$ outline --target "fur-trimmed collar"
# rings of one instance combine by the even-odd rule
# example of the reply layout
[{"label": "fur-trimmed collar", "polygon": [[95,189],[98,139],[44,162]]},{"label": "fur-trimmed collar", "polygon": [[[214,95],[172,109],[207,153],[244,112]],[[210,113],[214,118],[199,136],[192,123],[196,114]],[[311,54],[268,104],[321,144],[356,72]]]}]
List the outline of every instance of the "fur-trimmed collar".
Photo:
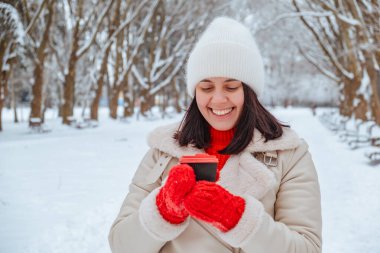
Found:
[{"label": "fur-trimmed collar", "polygon": [[[178,130],[179,123],[175,123],[168,125],[159,127],[154,130],[149,134],[148,139],[148,143],[151,148],[156,148],[160,150],[173,156],[178,158],[184,155],[191,155],[205,151],[194,147],[180,147],[176,142],[173,137],[174,133]],[[299,145],[300,141],[299,137],[292,129],[288,128],[283,128],[283,134],[280,138],[266,142],[264,142],[264,138],[262,134],[256,129],[254,131],[254,137],[251,143],[246,147],[245,152],[262,152],[280,150],[294,149]]]},{"label": "fur-trimmed collar", "polygon": [[[288,128],[283,128],[283,135],[278,139],[269,141],[265,143],[262,134],[255,128],[254,137],[251,143],[247,146],[245,150],[238,155],[232,155],[227,161],[220,173],[220,177],[217,183],[230,191],[231,193],[242,196],[247,194],[260,200],[275,184],[275,178],[273,172],[264,164],[255,158],[251,153],[258,152],[262,152],[279,150],[294,149],[300,144],[300,139],[294,131]],[[197,153],[204,153],[204,149],[198,149],[194,147],[180,147],[172,137],[178,128],[179,123],[169,125],[157,128],[148,136],[148,143],[151,148],[156,148],[174,157],[179,158],[184,155],[193,155]]]}]

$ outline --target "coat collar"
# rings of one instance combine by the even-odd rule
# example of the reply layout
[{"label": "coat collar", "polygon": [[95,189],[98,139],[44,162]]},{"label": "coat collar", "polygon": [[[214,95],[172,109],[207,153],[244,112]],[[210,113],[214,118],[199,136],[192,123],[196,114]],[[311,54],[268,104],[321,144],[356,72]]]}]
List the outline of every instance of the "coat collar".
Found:
[{"label": "coat collar", "polygon": [[[264,142],[264,138],[260,132],[255,129],[253,141],[248,145],[244,151],[237,155],[233,155],[229,158],[221,171],[220,178],[217,183],[230,191],[231,193],[242,196],[248,194],[260,200],[274,185],[275,181],[274,173],[264,164],[255,158],[251,153],[258,152],[265,152],[269,151],[293,149],[299,145],[300,140],[296,133],[289,128],[283,128],[283,134],[279,139]],[[156,148],[174,157],[179,158],[184,155],[193,155],[197,153],[204,153],[204,149],[198,149],[194,147],[179,147],[173,137],[174,134],[179,127],[179,123],[175,123],[167,126],[160,127],[151,132],[148,137],[148,143],[151,148]]]},{"label": "coat collar", "polygon": [[[151,148],[156,148],[160,150],[173,156],[178,158],[184,155],[191,155],[202,152],[203,154],[204,150],[202,149],[198,149],[194,147],[179,147],[176,141],[173,137],[174,133],[178,130],[179,123],[175,123],[168,125],[159,127],[154,130],[149,134],[148,139],[148,143]],[[300,140],[296,133],[292,129],[288,128],[283,128],[283,135],[279,138],[265,142],[262,134],[256,129],[254,131],[254,135],[253,139],[250,144],[246,147],[245,152],[261,152],[292,149],[296,148],[299,144]]]}]

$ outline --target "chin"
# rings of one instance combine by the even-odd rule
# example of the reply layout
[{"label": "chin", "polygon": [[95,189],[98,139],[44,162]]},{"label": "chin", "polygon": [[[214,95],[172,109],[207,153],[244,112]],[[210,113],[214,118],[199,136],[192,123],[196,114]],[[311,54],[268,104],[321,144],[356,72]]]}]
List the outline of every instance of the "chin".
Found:
[{"label": "chin", "polygon": [[226,131],[231,129],[235,126],[231,125],[225,125],[215,124],[211,124],[212,127],[217,130],[222,131]]}]

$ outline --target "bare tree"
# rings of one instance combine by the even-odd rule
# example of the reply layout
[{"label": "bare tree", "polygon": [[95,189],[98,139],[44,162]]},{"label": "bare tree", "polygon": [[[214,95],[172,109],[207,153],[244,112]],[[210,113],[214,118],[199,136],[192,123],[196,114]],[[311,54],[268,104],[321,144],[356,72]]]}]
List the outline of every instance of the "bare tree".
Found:
[{"label": "bare tree", "polygon": [[[378,89],[380,72],[379,68],[380,58],[380,31],[379,20],[380,10],[379,1],[356,0],[338,1],[331,0],[302,2],[294,0],[292,2],[302,21],[312,34],[321,52],[323,57],[313,57],[313,55],[322,55],[310,49],[304,49],[303,53],[308,60],[314,65],[325,75],[339,84],[341,96],[340,103],[340,113],[345,116],[353,117],[365,120],[373,119],[380,125],[380,106],[379,93]],[[309,12],[307,16],[301,13]]]},{"label": "bare tree", "polygon": [[143,116],[151,107],[155,105],[155,97],[163,90],[169,91],[165,88],[169,86],[174,88],[172,93],[175,97],[179,97],[179,91],[175,83],[175,79],[180,73],[185,63],[185,61],[196,39],[196,35],[215,14],[213,14],[221,9],[213,8],[215,4],[211,1],[207,1],[203,3],[184,1],[165,1],[160,4],[150,25],[143,49],[141,53],[144,57],[140,58],[132,67],[132,73],[138,85],[137,91],[140,104],[140,112]]},{"label": "bare tree", "polygon": [[[43,116],[42,115],[42,102],[43,98],[42,94],[44,83],[45,60],[47,55],[46,49],[48,48],[50,29],[52,26],[55,9],[55,0],[45,0],[41,2],[39,7],[27,29],[31,43],[29,50],[32,50],[34,66],[33,77],[34,75],[34,83],[32,89],[33,98],[31,102],[31,111],[29,119],[29,127],[38,127],[41,125]],[[43,12],[43,25],[38,26],[35,32],[31,28],[41,14]]]},{"label": "bare tree", "polygon": [[0,69],[1,73],[0,86],[0,131],[2,131],[2,110],[4,103],[5,99],[8,95],[8,80],[10,75],[12,71],[12,67],[16,59],[17,53],[19,53],[20,47],[23,43],[24,37],[24,33],[23,26],[20,19],[19,15],[17,11],[12,5],[5,3],[0,3],[0,22],[1,26],[0,37]]},{"label": "bare tree", "polygon": [[[62,108],[62,119],[64,124],[69,124],[72,120],[74,105],[74,98],[76,75],[76,69],[78,61],[86,54],[95,41],[101,25],[105,17],[108,13],[115,0],[110,0],[103,4],[100,2],[93,5],[90,12],[84,11],[84,7],[85,1],[81,0],[77,1],[67,1],[72,21],[71,42],[69,57],[65,76],[64,87],[64,100]],[[94,26],[91,26],[92,22],[96,22]],[[75,11],[71,8],[75,5]],[[97,8],[93,6],[101,6]],[[87,1],[86,4],[90,4]]]},{"label": "bare tree", "polygon": [[144,4],[146,8],[141,9],[141,13],[136,13],[135,10],[139,8],[127,8],[125,15],[128,17],[134,14],[135,18],[128,23],[124,33],[119,34],[116,37],[116,42],[113,49],[111,60],[113,67],[108,69],[108,74],[111,78],[109,83],[108,81],[110,118],[117,118],[117,114],[118,98],[124,87],[124,92],[128,92],[128,88],[130,72],[134,63],[136,62],[138,56],[142,58],[142,47],[145,40],[149,25],[161,0],[155,0],[149,5]]},{"label": "bare tree", "polygon": [[[29,120],[30,126],[39,126],[44,120],[44,113],[49,107],[58,106],[64,124],[71,124],[74,106],[82,105],[84,110],[89,102],[91,105],[91,118],[97,120],[99,106],[104,85],[106,84],[111,118],[117,118],[118,101],[121,96],[124,100],[124,118],[133,114],[136,100],[140,100],[143,114],[153,106],[156,96],[161,98],[164,111],[174,99],[178,112],[181,98],[185,98],[182,68],[196,35],[204,26],[206,20],[211,18],[226,6],[227,1],[210,0],[193,3],[187,1],[161,0],[148,1],[96,0],[92,1],[74,0],[40,0],[28,1],[16,1],[23,7],[22,16],[26,29],[25,60],[15,65],[17,76],[12,76],[11,94],[27,93],[26,99],[31,98],[31,112]],[[9,77],[10,61],[2,60],[8,70],[1,72]],[[4,84],[5,76],[3,76],[1,94],[8,93],[8,86]],[[2,95],[1,105],[2,107],[5,95]],[[12,104],[17,105],[14,98]],[[219,6],[223,2],[223,7]]]}]

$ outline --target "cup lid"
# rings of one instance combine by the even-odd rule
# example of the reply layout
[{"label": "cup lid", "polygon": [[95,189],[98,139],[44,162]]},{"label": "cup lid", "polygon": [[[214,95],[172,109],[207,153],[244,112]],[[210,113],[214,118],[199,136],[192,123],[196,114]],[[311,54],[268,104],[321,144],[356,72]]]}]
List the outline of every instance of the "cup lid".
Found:
[{"label": "cup lid", "polygon": [[179,160],[180,163],[218,163],[219,161],[217,157],[213,155],[209,155],[204,153],[199,153],[201,154],[197,154],[189,156],[182,156]]}]

